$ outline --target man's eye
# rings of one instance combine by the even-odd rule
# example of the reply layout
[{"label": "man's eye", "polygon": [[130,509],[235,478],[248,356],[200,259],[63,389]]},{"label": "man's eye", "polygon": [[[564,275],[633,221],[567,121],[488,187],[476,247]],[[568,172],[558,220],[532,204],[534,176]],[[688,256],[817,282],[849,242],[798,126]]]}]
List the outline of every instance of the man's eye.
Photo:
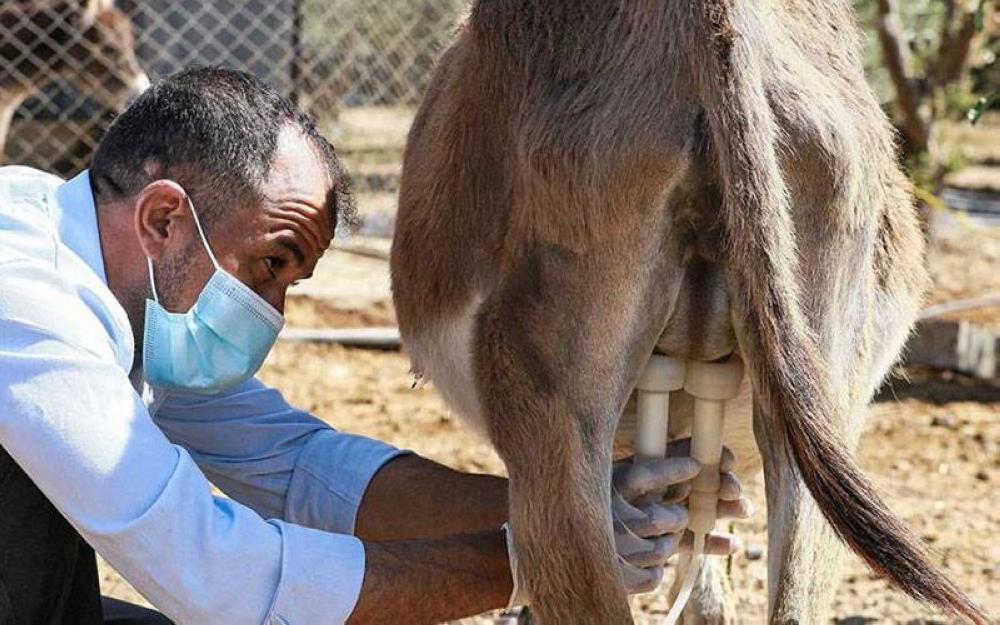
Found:
[{"label": "man's eye", "polygon": [[266,257],[264,261],[270,275],[273,279],[277,278],[277,273],[280,269],[282,265],[282,259],[275,257]]}]

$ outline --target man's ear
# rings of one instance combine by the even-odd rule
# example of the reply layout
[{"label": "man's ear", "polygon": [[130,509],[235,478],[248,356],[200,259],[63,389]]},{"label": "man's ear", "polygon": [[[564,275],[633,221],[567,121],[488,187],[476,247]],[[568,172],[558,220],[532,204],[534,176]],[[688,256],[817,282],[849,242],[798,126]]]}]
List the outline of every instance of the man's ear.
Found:
[{"label": "man's ear", "polygon": [[175,239],[187,237],[186,227],[191,227],[191,215],[188,205],[188,198],[184,190],[175,182],[168,180],[156,180],[144,188],[136,198],[134,213],[134,227],[140,243],[147,257],[158,260],[170,244],[176,244]]}]

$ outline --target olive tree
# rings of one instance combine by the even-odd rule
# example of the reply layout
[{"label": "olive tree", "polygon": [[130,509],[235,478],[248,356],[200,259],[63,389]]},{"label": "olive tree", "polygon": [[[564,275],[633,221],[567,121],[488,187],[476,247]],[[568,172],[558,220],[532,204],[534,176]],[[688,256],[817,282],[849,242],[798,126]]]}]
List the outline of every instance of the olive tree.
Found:
[{"label": "olive tree", "polygon": [[[991,104],[990,94],[998,87],[991,81],[995,78],[996,50],[996,0],[857,0],[856,5],[863,25],[870,34],[869,68],[873,83],[887,101],[891,101],[893,117],[903,140],[904,152],[911,157],[927,156],[933,168],[938,165],[941,157],[936,140],[935,123],[943,119],[957,119],[971,109],[976,116]],[[980,77],[980,84],[976,84],[976,76]]]}]

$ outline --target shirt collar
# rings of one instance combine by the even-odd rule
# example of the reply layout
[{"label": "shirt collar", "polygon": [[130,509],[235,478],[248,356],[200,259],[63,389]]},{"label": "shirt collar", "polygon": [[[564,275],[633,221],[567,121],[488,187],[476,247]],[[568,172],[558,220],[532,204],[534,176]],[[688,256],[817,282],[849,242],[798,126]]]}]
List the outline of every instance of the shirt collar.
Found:
[{"label": "shirt collar", "polygon": [[86,170],[75,177],[59,185],[50,199],[50,209],[55,214],[61,242],[75,252],[97,275],[107,286],[107,279],[104,264],[97,219],[96,205],[90,181],[90,171]]}]

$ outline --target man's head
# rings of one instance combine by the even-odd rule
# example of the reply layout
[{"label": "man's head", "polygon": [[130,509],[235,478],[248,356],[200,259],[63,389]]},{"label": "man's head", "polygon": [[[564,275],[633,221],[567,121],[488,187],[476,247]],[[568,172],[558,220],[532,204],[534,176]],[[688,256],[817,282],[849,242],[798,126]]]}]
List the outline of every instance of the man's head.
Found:
[{"label": "man's head", "polygon": [[109,286],[128,312],[137,343],[142,340],[145,300],[150,294],[145,259],[152,259],[161,304],[171,312],[187,312],[215,270],[199,239],[189,201],[198,214],[220,266],[255,291],[279,311],[283,311],[286,290],[293,282],[309,277],[332,238],[337,225],[353,220],[353,206],[345,173],[329,143],[320,134],[312,122],[290,102],[247,73],[218,69],[190,70],[155,84],[118,117],[97,149],[91,169]]}]

